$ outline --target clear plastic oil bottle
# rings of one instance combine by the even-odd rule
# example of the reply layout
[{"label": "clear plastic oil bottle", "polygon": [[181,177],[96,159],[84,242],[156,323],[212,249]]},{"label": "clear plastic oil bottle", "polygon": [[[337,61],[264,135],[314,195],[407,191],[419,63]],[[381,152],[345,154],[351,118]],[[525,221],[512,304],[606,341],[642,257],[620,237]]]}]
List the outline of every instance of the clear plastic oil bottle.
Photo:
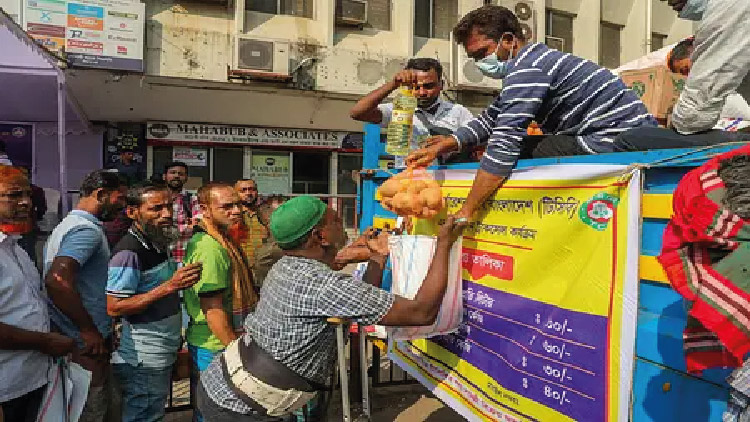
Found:
[{"label": "clear plastic oil bottle", "polygon": [[387,134],[386,153],[397,156],[405,156],[409,154],[413,129],[413,120],[415,111],[417,107],[417,100],[410,87],[401,86],[393,102],[393,109],[390,122],[387,128]]}]

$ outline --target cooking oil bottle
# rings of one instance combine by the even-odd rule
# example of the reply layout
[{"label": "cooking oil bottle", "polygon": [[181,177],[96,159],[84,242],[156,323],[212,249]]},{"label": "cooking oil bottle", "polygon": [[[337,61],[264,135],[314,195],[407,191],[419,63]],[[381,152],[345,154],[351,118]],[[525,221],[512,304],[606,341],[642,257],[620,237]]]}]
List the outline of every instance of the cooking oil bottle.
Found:
[{"label": "cooking oil bottle", "polygon": [[390,122],[387,128],[387,136],[386,153],[397,156],[406,156],[410,151],[410,147],[413,129],[413,119],[415,111],[417,107],[417,100],[413,92],[409,87],[401,86],[393,102],[393,109]]}]

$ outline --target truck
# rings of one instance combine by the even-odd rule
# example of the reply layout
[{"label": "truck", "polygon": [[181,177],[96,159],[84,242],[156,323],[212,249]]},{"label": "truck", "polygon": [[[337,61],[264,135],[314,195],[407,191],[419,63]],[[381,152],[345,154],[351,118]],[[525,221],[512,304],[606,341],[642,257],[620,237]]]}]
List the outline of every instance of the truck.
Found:
[{"label": "truck", "polygon": [[[687,306],[680,295],[673,290],[657,258],[661,249],[663,232],[672,214],[672,193],[684,174],[715,156],[738,147],[738,145],[717,145],[717,146],[536,159],[519,160],[517,168],[563,163],[572,164],[643,164],[640,256],[637,264],[639,271],[639,292],[635,346],[635,357],[629,420],[636,422],[659,421],[719,421],[726,408],[729,390],[726,378],[731,372],[731,368],[708,369],[699,376],[687,374],[682,340],[687,314]],[[380,206],[376,193],[377,187],[394,173],[383,169],[384,145],[378,125],[366,124],[364,130],[362,182],[359,195],[360,227],[395,227],[395,215]],[[478,169],[478,163],[462,163],[433,167],[447,169]]]}]

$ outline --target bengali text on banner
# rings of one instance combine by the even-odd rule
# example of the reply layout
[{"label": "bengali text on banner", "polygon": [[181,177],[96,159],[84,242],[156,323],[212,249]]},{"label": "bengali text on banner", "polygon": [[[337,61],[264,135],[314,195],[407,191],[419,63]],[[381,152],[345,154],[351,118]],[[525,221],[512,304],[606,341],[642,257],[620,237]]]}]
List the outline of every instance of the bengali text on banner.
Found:
[{"label": "bengali text on banner", "polygon": [[[389,353],[392,359],[470,421],[626,421],[631,391],[637,302],[641,172],[622,166],[596,165],[553,165],[515,171],[512,178],[486,203],[464,232],[462,258],[464,320],[455,334],[405,342],[390,342]],[[433,172],[447,199],[447,213],[456,213],[464,202],[474,179],[474,170],[440,170]],[[424,233],[436,230],[428,224],[417,224],[417,230]]]}]

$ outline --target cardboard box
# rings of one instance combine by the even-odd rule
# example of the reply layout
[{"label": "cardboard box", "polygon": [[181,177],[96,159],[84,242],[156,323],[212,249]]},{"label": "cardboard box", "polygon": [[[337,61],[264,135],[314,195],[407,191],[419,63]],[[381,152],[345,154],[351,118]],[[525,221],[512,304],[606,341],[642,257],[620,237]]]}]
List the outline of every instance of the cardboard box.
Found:
[{"label": "cardboard box", "polygon": [[650,113],[659,119],[666,119],[671,113],[673,107],[680,95],[682,91],[686,77],[680,74],[673,73],[665,66],[658,66],[644,69],[625,71],[620,74],[620,76],[626,85],[636,93],[644,103]]}]

